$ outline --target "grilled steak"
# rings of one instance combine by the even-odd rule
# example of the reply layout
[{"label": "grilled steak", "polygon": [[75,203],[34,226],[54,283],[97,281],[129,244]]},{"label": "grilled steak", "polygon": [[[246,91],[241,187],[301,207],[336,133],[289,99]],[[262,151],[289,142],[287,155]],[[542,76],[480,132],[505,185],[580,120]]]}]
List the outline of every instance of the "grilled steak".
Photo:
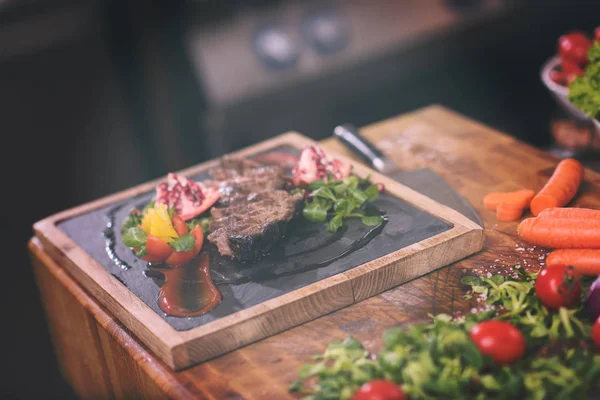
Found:
[{"label": "grilled steak", "polygon": [[282,168],[275,166],[262,166],[249,160],[224,157],[221,162],[221,167],[211,171],[212,178],[220,182],[219,188],[221,195],[217,206],[222,207],[244,199],[255,193],[283,188],[285,182],[282,176]]},{"label": "grilled steak", "polygon": [[293,195],[283,190],[284,181],[281,176],[281,169],[277,167],[262,167],[246,160],[224,159],[220,168],[211,172],[213,179],[221,180],[220,189],[222,193],[220,207],[214,207],[211,211],[212,220],[208,240],[215,244],[221,254],[246,262],[257,260],[267,254],[276,243],[285,235],[288,223],[295,217],[303,205],[303,194]]}]

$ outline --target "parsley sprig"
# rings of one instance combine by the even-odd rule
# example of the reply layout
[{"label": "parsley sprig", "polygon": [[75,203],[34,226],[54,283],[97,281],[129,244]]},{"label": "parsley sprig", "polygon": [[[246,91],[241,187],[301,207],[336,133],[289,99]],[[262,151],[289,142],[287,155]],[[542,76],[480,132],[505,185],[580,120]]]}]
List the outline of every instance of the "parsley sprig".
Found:
[{"label": "parsley sprig", "polygon": [[[509,399],[524,398],[537,400],[554,399],[588,398],[598,388],[600,380],[600,357],[589,346],[589,323],[584,321],[582,308],[549,312],[535,295],[534,285],[537,275],[518,268],[516,277],[497,275],[489,277],[466,276],[460,281],[471,288],[468,296],[485,296],[491,309],[478,313],[470,313],[462,319],[443,314],[433,317],[431,323],[411,326],[407,329],[393,328],[386,331],[383,336],[384,348],[376,357],[368,353],[353,337],[331,343],[322,356],[316,357],[316,362],[302,367],[297,381],[290,386],[290,390],[307,394],[306,400],[350,399],[359,387],[370,380],[384,378],[400,384],[411,399]],[[487,356],[481,354],[469,337],[469,331],[476,323],[495,318],[507,319],[523,332],[527,341],[527,350],[523,359],[510,366],[498,366]]]},{"label": "parsley sprig", "polygon": [[383,217],[377,209],[369,204],[378,198],[379,192],[377,185],[370,182],[370,178],[360,179],[356,176],[352,175],[342,180],[336,180],[330,179],[313,181],[309,187],[309,199],[305,204],[302,214],[307,220],[317,223],[328,222],[326,230],[330,232],[335,232],[343,226],[344,219],[351,218],[360,218],[363,224],[369,226],[377,226],[383,222]]}]

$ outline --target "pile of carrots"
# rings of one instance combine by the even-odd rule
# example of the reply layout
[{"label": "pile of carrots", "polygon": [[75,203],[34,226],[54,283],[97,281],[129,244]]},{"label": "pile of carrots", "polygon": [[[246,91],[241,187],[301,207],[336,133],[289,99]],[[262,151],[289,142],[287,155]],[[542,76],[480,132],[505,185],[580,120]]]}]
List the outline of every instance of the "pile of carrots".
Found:
[{"label": "pile of carrots", "polygon": [[518,236],[531,244],[554,249],[546,258],[546,265],[561,265],[574,266],[581,274],[600,275],[600,210],[581,208],[564,208],[575,196],[583,179],[584,168],[576,159],[566,159],[559,163],[552,176],[540,192],[536,194],[531,190],[524,190],[502,193],[490,193],[484,199],[485,208],[495,210],[499,221],[517,221],[528,207],[535,217],[523,220],[518,227]]},{"label": "pile of carrots", "polygon": [[497,192],[488,194],[484,198],[484,204],[486,208],[496,211],[497,220],[507,222],[516,221],[521,218],[524,211],[529,207],[534,215],[537,216],[545,209],[564,206],[573,199],[577,192],[583,177],[584,169],[580,162],[574,159],[565,159],[559,163],[553,174],[547,183],[537,195],[533,190],[521,190],[513,192]]}]

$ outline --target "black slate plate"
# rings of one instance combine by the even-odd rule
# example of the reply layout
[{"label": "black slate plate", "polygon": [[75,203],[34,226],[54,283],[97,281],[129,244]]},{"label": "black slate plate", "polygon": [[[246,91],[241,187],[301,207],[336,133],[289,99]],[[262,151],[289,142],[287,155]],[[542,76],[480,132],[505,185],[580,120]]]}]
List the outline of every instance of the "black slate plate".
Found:
[{"label": "black slate plate", "polygon": [[[154,193],[152,192],[126,201],[99,209],[62,222],[57,226],[108,271],[118,279],[146,304],[165,319],[176,330],[186,330],[199,326],[363,264],[450,229],[450,225],[398,199],[384,194],[375,202],[375,206],[385,214],[387,219],[385,224],[376,228],[365,227],[357,220],[350,220],[343,229],[335,234],[327,233],[324,225],[309,223],[300,218],[292,226],[288,235],[270,255],[253,264],[243,264],[221,257],[216,250],[211,249],[211,274],[214,282],[222,293],[223,301],[209,313],[198,317],[182,318],[167,316],[159,308],[157,302],[161,280],[145,276],[146,263],[138,258],[120,242],[119,228],[131,210],[150,201]],[[132,267],[126,270],[114,262],[107,252],[103,232],[110,221],[107,215],[113,215],[116,237],[114,250],[117,256]],[[192,177],[199,181],[209,178],[207,173]]]}]

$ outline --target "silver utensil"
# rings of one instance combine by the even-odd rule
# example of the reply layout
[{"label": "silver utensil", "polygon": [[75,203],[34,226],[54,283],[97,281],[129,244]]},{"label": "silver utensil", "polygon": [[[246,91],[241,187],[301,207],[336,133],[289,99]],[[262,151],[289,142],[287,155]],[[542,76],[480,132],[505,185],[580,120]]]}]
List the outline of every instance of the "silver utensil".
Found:
[{"label": "silver utensil", "polygon": [[423,168],[407,171],[401,169],[381,151],[360,134],[358,129],[351,124],[344,124],[334,128],[334,135],[351,150],[357,153],[377,171],[423,194],[432,199],[457,211],[483,227],[483,223],[478,213],[472,205],[449,185],[442,177],[429,168]]}]

